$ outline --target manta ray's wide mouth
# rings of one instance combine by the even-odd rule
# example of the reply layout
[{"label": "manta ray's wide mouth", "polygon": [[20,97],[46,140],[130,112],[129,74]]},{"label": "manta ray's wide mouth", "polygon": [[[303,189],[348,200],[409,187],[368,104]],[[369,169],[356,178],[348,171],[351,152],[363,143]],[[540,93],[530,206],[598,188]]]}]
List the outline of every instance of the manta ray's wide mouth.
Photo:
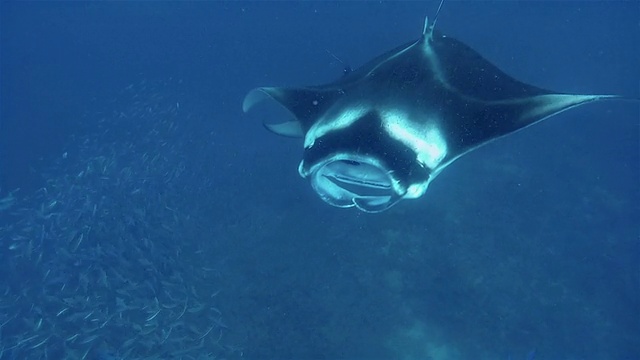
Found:
[{"label": "manta ray's wide mouth", "polygon": [[343,208],[355,206],[364,212],[379,212],[387,209],[401,199],[394,189],[394,181],[387,169],[374,161],[357,158],[342,157],[330,160],[316,166],[311,173],[311,184],[314,189],[324,201],[334,206]]}]

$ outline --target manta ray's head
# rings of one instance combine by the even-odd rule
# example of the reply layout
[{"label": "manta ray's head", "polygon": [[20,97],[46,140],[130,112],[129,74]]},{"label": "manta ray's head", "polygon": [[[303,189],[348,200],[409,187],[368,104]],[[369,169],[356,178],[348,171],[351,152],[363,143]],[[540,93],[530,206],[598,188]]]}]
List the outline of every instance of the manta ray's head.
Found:
[{"label": "manta ray's head", "polygon": [[324,201],[336,207],[356,207],[365,212],[379,212],[387,209],[402,199],[419,197],[423,195],[431,178],[431,171],[419,159],[415,150],[399,137],[398,131],[391,126],[386,113],[373,109],[341,111],[338,116],[328,115],[313,125],[305,135],[305,147],[302,161],[299,166],[299,172],[302,177],[309,179],[313,188]]},{"label": "manta ray's head", "polygon": [[[304,138],[303,158],[298,167],[299,174],[310,181],[312,187],[322,200],[334,206],[343,208],[354,207],[366,212],[379,212],[387,209],[401,200],[417,198],[423,195],[433,177],[432,163],[435,156],[440,161],[445,154],[442,148],[435,149],[434,143],[427,144],[424,139],[429,137],[428,129],[420,129],[420,134],[408,126],[407,116],[400,111],[386,110],[377,106],[340,106],[341,101],[327,101],[332,94],[312,92],[312,99],[308,99],[300,90],[284,90],[280,88],[260,88],[249,93],[244,104],[245,111],[265,98],[273,98],[297,119],[289,122],[265,125],[269,130],[280,135]],[[321,104],[332,103],[330,107],[323,109]],[[298,109],[303,103],[308,105],[302,110]]]}]

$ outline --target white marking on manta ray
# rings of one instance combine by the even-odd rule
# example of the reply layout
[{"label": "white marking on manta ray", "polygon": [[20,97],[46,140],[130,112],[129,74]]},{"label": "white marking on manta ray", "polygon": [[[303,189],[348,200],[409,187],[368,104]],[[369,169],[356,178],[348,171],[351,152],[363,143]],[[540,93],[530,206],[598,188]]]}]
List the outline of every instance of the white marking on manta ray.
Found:
[{"label": "white marking on manta ray", "polygon": [[429,62],[434,74],[434,78],[447,89],[451,91],[455,91],[454,87],[450,85],[444,75],[440,62],[431,45],[431,35],[430,33],[428,40],[423,37],[421,49],[424,55]]},{"label": "white marking on manta ray", "polygon": [[383,126],[389,135],[395,139],[401,142],[415,152],[417,161],[432,170],[438,166],[447,154],[447,144],[439,129],[428,120],[425,125],[420,125],[410,120],[408,115],[398,110],[397,109],[381,111],[380,115],[383,121]]},{"label": "white marking on manta ray", "polygon": [[431,178],[427,179],[429,180],[419,183],[411,184],[407,189],[406,193],[403,197],[403,199],[415,199],[421,197],[426,191],[431,180]]},{"label": "white marking on manta ray", "polygon": [[310,128],[305,137],[304,147],[308,149],[312,147],[317,139],[332,131],[347,128],[363,116],[370,110],[369,106],[363,105],[353,107],[341,112],[338,116],[334,117],[330,115],[324,117],[317,122]]}]

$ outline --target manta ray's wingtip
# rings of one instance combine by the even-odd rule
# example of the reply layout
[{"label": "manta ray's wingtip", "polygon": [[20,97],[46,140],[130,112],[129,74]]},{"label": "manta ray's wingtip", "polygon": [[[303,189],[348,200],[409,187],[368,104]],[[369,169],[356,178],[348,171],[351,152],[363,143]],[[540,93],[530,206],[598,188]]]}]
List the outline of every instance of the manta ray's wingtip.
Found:
[{"label": "manta ray's wingtip", "polygon": [[640,97],[633,97],[621,95],[604,95],[605,97],[609,99],[615,99],[623,101],[640,102]]},{"label": "manta ray's wingtip", "polygon": [[273,91],[273,88],[259,87],[260,88],[255,88],[250,91],[245,97],[242,104],[242,108],[244,113],[246,113],[252,109],[255,105],[264,101],[264,100],[272,98],[269,91]]},{"label": "manta ray's wingtip", "polygon": [[574,94],[570,96],[572,96],[580,102],[580,104],[604,100],[612,100],[633,101],[640,101],[640,98],[634,98],[616,94]]},{"label": "manta ray's wingtip", "polygon": [[520,118],[523,124],[529,125],[565,111],[588,103],[604,100],[608,100],[625,99],[622,96],[610,94],[578,94],[556,93],[549,93],[533,97],[526,101],[529,105],[523,107],[522,115]]}]

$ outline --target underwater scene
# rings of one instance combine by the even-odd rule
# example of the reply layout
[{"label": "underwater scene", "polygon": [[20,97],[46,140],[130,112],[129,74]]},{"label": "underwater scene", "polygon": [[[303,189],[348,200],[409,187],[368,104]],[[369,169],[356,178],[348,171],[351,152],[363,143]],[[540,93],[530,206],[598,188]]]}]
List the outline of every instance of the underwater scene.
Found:
[{"label": "underwater scene", "polygon": [[[60,2],[0,2],[0,360],[266,359],[533,360],[638,360],[640,351],[640,3],[633,1],[581,1],[275,2]],[[252,89],[268,86],[296,89],[296,93],[263,91],[273,102],[244,113]],[[548,94],[614,95],[620,98],[552,98]],[[524,119],[532,120],[498,131],[504,122]],[[423,112],[435,115],[426,119],[409,115]]]}]

